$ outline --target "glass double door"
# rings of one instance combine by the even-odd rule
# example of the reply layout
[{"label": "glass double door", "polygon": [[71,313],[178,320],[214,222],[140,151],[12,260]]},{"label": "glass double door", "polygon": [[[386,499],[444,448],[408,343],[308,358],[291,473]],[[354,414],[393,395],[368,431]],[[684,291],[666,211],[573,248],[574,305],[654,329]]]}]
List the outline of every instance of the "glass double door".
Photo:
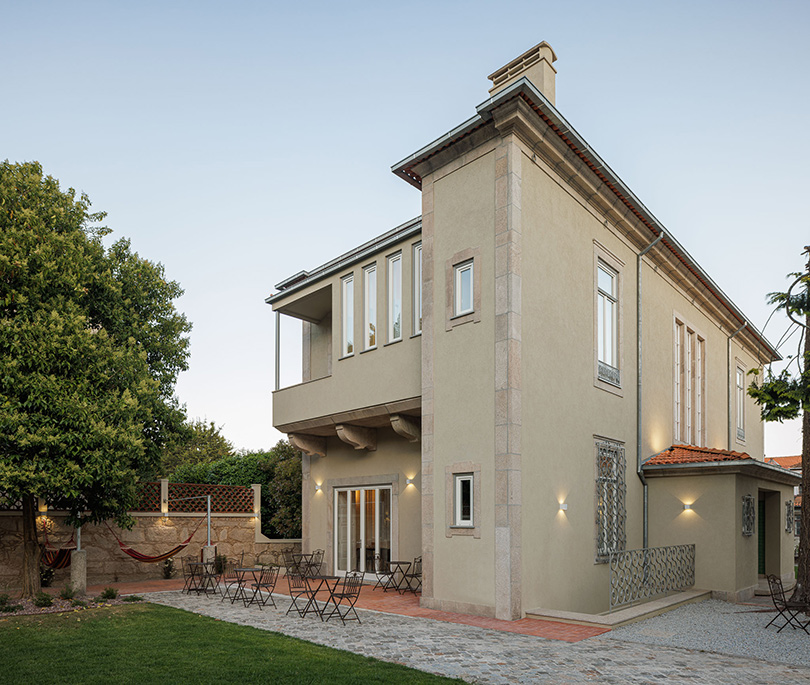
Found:
[{"label": "glass double door", "polygon": [[383,563],[391,560],[391,486],[386,486],[359,488],[335,488],[334,518],[335,552],[334,567],[337,573],[344,573],[348,571],[374,571],[374,555],[379,554]]}]

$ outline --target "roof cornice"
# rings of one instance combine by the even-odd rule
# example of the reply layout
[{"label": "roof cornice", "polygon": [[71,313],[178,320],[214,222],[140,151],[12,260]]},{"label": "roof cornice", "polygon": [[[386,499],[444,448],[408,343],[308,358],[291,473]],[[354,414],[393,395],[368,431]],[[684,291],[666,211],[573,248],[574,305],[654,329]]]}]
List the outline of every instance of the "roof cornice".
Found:
[{"label": "roof cornice", "polygon": [[414,168],[468,136],[492,119],[494,110],[515,98],[522,98],[571,151],[584,162],[593,173],[650,232],[649,240],[664,234],[660,242],[679,263],[714,297],[739,325],[746,323],[747,334],[770,355],[773,361],[780,360],[781,356],[776,349],[702,268],[698,263],[585,140],[531,81],[523,77],[492,96],[477,106],[475,116],[393,166],[391,171],[421,190],[421,178]]},{"label": "roof cornice", "polygon": [[801,482],[801,477],[786,469],[754,459],[745,459],[732,461],[718,461],[691,463],[648,465],[642,466],[644,475],[650,478],[659,477],[676,476],[731,475],[736,474],[749,476],[782,484],[794,486]]}]

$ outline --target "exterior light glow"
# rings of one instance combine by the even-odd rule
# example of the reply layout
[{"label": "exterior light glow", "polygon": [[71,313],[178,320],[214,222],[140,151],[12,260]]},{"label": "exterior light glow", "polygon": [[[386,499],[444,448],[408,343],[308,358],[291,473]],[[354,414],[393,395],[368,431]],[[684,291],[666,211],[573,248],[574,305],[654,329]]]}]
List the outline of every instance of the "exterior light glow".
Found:
[{"label": "exterior light glow", "polygon": [[413,478],[406,478],[406,485],[410,485],[413,484]]},{"label": "exterior light glow", "polygon": [[559,505],[559,510],[562,511],[567,511],[568,507],[567,503],[563,502],[560,502]]},{"label": "exterior light glow", "polygon": [[688,511],[692,510],[692,504],[690,503],[686,503],[683,505],[683,509]]},{"label": "exterior light glow", "polygon": [[315,486],[315,490],[316,492],[320,492],[322,488],[321,484],[316,484]]}]

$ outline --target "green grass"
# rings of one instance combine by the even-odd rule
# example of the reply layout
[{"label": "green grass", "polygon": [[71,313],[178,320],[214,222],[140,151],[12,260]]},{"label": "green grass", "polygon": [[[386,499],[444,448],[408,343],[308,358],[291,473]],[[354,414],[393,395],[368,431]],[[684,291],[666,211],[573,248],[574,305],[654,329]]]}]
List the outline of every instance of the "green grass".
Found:
[{"label": "green grass", "polygon": [[[424,683],[457,682],[411,669],[250,627],[236,625],[172,608],[148,604],[135,604],[57,614],[0,618],[0,649],[1,679],[4,684],[57,683],[196,683],[308,683]],[[350,625],[347,630],[363,630],[362,626]]]}]

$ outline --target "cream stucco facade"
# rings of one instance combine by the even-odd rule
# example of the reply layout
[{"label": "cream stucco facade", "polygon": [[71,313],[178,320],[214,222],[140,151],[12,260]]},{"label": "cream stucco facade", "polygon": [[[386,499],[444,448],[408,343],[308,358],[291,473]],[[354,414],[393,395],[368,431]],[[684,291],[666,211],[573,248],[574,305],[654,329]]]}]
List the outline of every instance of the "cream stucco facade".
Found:
[{"label": "cream stucco facade", "polygon": [[[287,279],[267,301],[278,314],[304,319],[302,384],[274,392],[274,422],[304,453],[304,548],[324,548],[330,571],[367,567],[376,552],[385,560],[422,557],[424,606],[513,619],[538,608],[596,613],[608,610],[608,551],[694,543],[696,585],[729,596],[744,596],[757,584],[760,559],[750,537],[741,540],[739,504],[742,490],[763,501],[768,529],[764,549],[766,571],[792,575],[792,539],[778,523],[794,481],[779,468],[753,464],[694,467],[687,475],[674,467],[641,469],[642,462],[673,444],[683,443],[763,458],[763,431],[756,404],[737,389],[737,366],[747,370],[775,357],[777,352],[559,114],[554,105],[554,52],[543,42],[494,74],[490,98],[477,108],[476,116],[394,167],[394,172],[422,191],[422,215],[319,268]],[[608,445],[622,471],[620,512],[606,522],[597,469],[597,444]],[[603,546],[598,529],[610,528],[610,550]],[[374,318],[374,346],[369,345],[369,317]],[[599,288],[607,273],[610,292]]]}]

